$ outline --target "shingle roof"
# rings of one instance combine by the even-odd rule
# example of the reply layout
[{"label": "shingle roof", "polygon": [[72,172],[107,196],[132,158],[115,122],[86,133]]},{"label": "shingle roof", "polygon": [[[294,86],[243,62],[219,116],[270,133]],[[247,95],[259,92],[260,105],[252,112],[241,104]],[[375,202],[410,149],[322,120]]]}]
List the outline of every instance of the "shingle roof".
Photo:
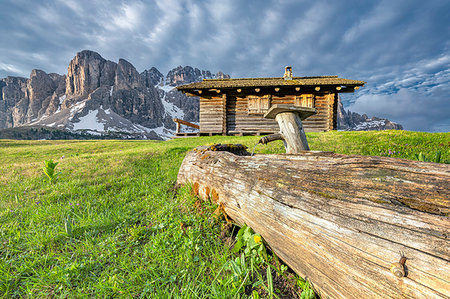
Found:
[{"label": "shingle roof", "polygon": [[228,79],[206,79],[201,82],[194,83],[178,86],[177,89],[184,91],[196,89],[227,88],[257,87],[264,87],[301,86],[313,86],[336,85],[341,85],[362,86],[367,82],[356,80],[344,79],[337,76],[319,76],[315,77],[293,77],[292,80],[286,80],[283,78],[250,78]]}]

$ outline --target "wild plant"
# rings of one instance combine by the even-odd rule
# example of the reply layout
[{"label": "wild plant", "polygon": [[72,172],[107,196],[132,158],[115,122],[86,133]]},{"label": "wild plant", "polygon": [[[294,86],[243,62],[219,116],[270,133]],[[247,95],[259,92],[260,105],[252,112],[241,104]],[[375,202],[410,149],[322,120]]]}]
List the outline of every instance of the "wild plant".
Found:
[{"label": "wild plant", "polygon": [[51,158],[50,160],[45,160],[44,163],[43,171],[44,173],[47,177],[49,182],[51,183],[55,182],[57,177],[61,174],[61,172],[55,173],[55,167],[57,166],[58,162],[54,162]]},{"label": "wild plant", "polygon": [[437,151],[435,155],[434,159],[428,157],[423,154],[423,152],[418,153],[420,154],[415,154],[416,161],[417,160],[423,162],[430,162],[441,163],[441,151]]},{"label": "wild plant", "polygon": [[[247,225],[243,225],[238,232],[235,245],[232,250],[237,253],[241,250],[241,255],[228,263],[228,268],[233,275],[233,280],[231,283],[235,289],[235,295],[243,291],[247,286],[251,284],[253,298],[260,298],[257,289],[261,288],[265,289],[267,298],[278,298],[277,293],[274,288],[272,270],[275,270],[278,275],[286,277],[287,266],[283,265],[278,268],[273,266],[273,261],[278,261],[277,256],[268,256],[262,237],[256,233]],[[297,277],[297,285],[303,290],[301,294],[301,299],[311,299],[315,298],[315,294],[308,281]],[[263,280],[260,269],[266,266],[266,278]],[[259,278],[255,281],[255,275]]]},{"label": "wild plant", "polygon": [[[233,260],[229,261],[227,268],[231,271],[234,279],[230,282],[235,289],[235,295],[241,292],[250,284],[253,289],[262,287],[266,288],[267,292],[271,294],[270,290],[273,290],[273,281],[271,280],[272,276],[267,276],[267,280],[268,286],[266,286],[259,272],[260,268],[267,262],[267,253],[262,239],[260,235],[255,233],[249,226],[243,225],[238,232],[235,245],[232,251],[236,253],[242,251],[240,255]],[[253,291],[253,297],[257,299],[257,291]],[[256,275],[260,278],[252,283]],[[270,268],[269,263],[266,267]]]}]

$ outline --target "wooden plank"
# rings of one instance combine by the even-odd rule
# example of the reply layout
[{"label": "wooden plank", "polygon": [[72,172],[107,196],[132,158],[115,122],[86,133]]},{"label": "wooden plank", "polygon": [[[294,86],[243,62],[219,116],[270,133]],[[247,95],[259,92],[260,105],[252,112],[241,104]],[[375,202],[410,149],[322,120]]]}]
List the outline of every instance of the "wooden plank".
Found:
[{"label": "wooden plank", "polygon": [[[263,236],[275,253],[300,275],[309,278],[322,297],[343,298],[450,298],[450,240],[447,235],[450,230],[450,166],[446,165],[382,157],[348,156],[330,153],[308,152],[298,155],[257,155],[253,157],[238,156],[223,152],[210,152],[198,153],[190,152],[185,158],[179,172],[178,183],[192,182],[203,198],[209,197],[205,190],[214,190],[216,200],[224,205],[226,213],[239,224],[246,223]],[[406,263],[407,277],[399,278],[390,273],[390,265],[399,260],[399,251],[403,251],[408,259]]]}]

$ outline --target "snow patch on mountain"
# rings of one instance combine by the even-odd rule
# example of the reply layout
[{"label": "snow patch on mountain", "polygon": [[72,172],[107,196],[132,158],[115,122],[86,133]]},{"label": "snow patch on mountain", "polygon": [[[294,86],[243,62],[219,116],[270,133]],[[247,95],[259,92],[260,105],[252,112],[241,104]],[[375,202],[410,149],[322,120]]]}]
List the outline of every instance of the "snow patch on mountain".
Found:
[{"label": "snow patch on mountain", "polygon": [[81,129],[100,131],[104,131],[104,124],[99,121],[97,117],[97,116],[99,112],[98,110],[91,110],[93,111],[89,111],[87,115],[83,117],[79,117],[79,122],[73,124],[73,130],[83,130]]},{"label": "snow patch on mountain", "polygon": [[[164,92],[164,93],[161,99],[162,102],[165,110],[165,114],[170,116],[172,118],[176,118],[183,119],[184,115],[184,112],[178,107],[172,103],[167,101],[167,99],[166,101],[167,95],[173,88],[170,89],[166,88],[165,89],[161,88]],[[168,86],[163,86],[166,87]]]},{"label": "snow patch on mountain", "polygon": [[70,111],[72,118],[76,112],[78,112],[84,108],[86,104],[87,99],[85,100],[84,100],[78,103],[71,107]]}]

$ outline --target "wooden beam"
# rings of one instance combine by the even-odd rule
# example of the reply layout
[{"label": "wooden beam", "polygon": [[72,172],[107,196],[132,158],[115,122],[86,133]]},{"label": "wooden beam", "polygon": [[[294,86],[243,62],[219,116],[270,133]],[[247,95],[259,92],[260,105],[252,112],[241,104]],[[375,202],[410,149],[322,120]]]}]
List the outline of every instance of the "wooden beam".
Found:
[{"label": "wooden beam", "polygon": [[237,92],[240,93],[241,93],[242,89],[237,89]]},{"label": "wooden beam", "polygon": [[198,125],[191,123],[187,121],[182,120],[177,118],[173,118],[173,120],[177,125],[177,133],[179,133],[179,125],[181,124],[198,129],[200,129],[200,127]]},{"label": "wooden beam", "polygon": [[300,87],[296,87],[295,89],[296,91],[300,91]]},{"label": "wooden beam", "polygon": [[341,86],[337,86],[336,89],[336,90],[340,91],[338,90],[341,90],[342,87]]},{"label": "wooden beam", "polygon": [[273,90],[275,90],[275,92],[279,92],[280,88],[277,87]]},{"label": "wooden beam", "polygon": [[321,88],[318,86],[316,87],[315,88],[316,91],[320,91]]},{"label": "wooden beam", "polygon": [[255,88],[255,90],[257,93],[260,92],[260,88]]}]

